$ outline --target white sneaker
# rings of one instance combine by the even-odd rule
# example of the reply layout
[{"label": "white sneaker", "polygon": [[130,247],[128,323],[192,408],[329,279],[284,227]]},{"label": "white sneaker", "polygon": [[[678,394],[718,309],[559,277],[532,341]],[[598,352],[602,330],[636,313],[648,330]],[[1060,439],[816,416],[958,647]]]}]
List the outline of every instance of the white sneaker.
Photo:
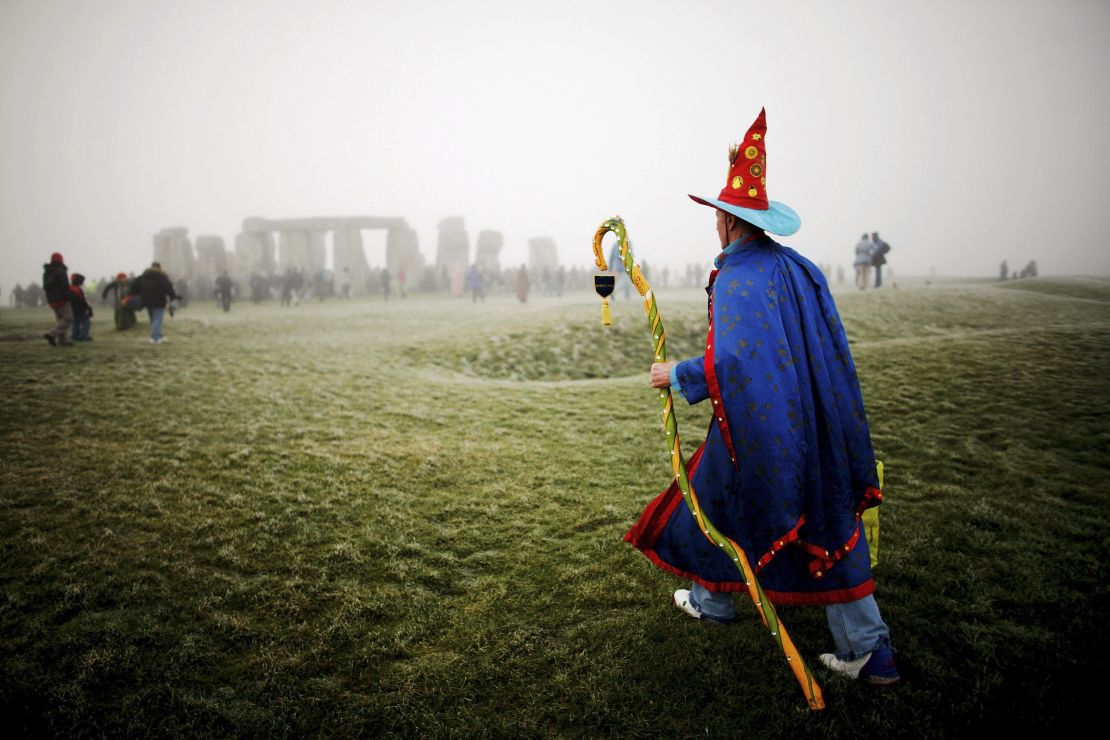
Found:
[{"label": "white sneaker", "polygon": [[149,339],[149,343],[154,344],[158,344],[158,340],[152,337],[150,338]]},{"label": "white sneaker", "polygon": [[835,654],[827,653],[820,655],[819,659],[823,664],[834,672],[852,679],[857,679],[861,670],[870,658],[872,653],[868,653],[861,657],[850,661],[845,661],[837,658]]},{"label": "white sneaker", "polygon": [[900,682],[900,675],[895,664],[892,652],[889,647],[881,647],[877,650],[866,654],[854,660],[848,661],[841,660],[833,654],[821,654],[819,659],[827,667],[834,672],[854,680],[863,680],[874,685],[892,685]]},{"label": "white sneaker", "polygon": [[692,599],[690,590],[686,589],[679,589],[674,592],[673,598],[674,604],[688,615],[696,619],[703,619],[711,621],[718,624],[729,624],[734,620],[731,618],[723,618],[712,616],[701,611]]}]

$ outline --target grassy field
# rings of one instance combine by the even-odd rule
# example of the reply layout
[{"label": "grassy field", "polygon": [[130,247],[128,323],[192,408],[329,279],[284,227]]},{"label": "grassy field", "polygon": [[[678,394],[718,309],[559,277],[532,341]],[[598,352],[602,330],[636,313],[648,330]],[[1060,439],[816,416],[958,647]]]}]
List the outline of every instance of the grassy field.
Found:
[{"label": "grassy field", "polygon": [[[683,617],[669,602],[680,584],[620,541],[646,502],[669,483],[669,467],[654,394],[647,386],[648,334],[640,306],[617,302],[614,328],[599,326],[599,300],[584,294],[520,305],[506,297],[479,304],[448,299],[233,307],[230,315],[197,304],[167,321],[165,346],[147,345],[144,332],[114,333],[106,309],[94,320],[92,344],[53,350],[39,337],[50,324],[49,311],[0,311],[0,702],[7,728],[30,735],[330,735],[717,737],[955,737],[987,731],[1028,735],[1101,713],[1097,685],[1107,667],[1110,452],[1110,281],[1039,279],[1001,285],[960,283],[837,296],[859,368],[877,452],[888,466],[877,596],[899,652],[904,684],[884,691],[829,677],[815,657],[831,648],[822,609],[786,608],[780,614],[824,687],[829,710],[812,714],[750,605],[739,601],[740,624],[720,629]],[[693,355],[704,337],[704,292],[674,291],[659,296],[673,356]],[[690,454],[708,426],[705,410],[682,406],[679,423]]]}]

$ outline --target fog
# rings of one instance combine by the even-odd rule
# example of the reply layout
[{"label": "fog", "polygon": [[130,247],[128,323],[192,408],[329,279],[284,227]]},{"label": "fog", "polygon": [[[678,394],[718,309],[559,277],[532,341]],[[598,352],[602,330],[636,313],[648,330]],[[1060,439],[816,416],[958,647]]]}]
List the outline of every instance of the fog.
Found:
[{"label": "fog", "polygon": [[[474,240],[479,229],[498,229],[505,236],[502,265],[524,262],[530,236],[554,237],[562,263],[587,265],[593,229],[613,213],[624,215],[639,259],[676,267],[717,253],[712,211],[687,199],[687,192],[716,197],[727,172],[727,148],[767,106],[768,191],[802,215],[800,233],[783,241],[817,261],[849,266],[859,233],[878,230],[892,245],[888,266],[898,274],[995,275],[1003,258],[1014,268],[1036,258],[1042,274],[1110,274],[1104,196],[1110,189],[1110,102],[1104,77],[1110,68],[1110,4],[1099,0],[1043,2],[576,2],[206,2],[1,0],[0,13],[0,267],[4,303],[15,282],[38,281],[50,252],[62,251],[69,267],[93,277],[140,269],[151,261],[153,233],[170,226],[222,237],[230,250],[245,217],[400,216],[416,229],[424,257],[434,261],[438,220],[460,214]],[[371,264],[383,262],[384,236],[365,236]]]}]

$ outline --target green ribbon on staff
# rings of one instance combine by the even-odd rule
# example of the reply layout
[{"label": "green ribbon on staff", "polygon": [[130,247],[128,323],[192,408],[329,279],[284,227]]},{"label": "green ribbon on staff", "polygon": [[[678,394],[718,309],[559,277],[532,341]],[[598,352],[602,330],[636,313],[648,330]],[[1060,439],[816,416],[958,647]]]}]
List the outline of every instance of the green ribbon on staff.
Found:
[{"label": "green ribbon on staff", "polygon": [[[726,554],[740,570],[749,594],[771,636],[783,651],[789,666],[800,684],[810,709],[819,710],[825,707],[821,689],[790,638],[773,605],[764,593],[742,548],[734,541],[719,531],[705,515],[689,479],[684,458],[681,454],[679,436],[670,387],[659,390],[659,397],[675,480],[680,488],[683,499],[703,534]],[[593,245],[596,265],[603,273],[610,269],[602,253],[602,240],[607,233],[612,232],[618,237],[620,259],[626,273],[643,299],[652,335],[654,360],[658,363],[667,361],[665,332],[654,295],[647,280],[632,256],[623,219],[617,216],[604,222],[594,234]],[[599,276],[597,283],[598,292],[605,298],[613,289],[613,278]]]}]

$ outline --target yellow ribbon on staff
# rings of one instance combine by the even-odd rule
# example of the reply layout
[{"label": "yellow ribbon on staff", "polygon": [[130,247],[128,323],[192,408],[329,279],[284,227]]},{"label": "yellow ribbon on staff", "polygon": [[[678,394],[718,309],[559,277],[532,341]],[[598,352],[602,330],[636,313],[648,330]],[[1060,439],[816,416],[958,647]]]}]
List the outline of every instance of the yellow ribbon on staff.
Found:
[{"label": "yellow ribbon on staff", "polygon": [[[865,510],[862,515],[865,538],[868,545],[870,556],[870,564],[873,569],[878,565],[879,534],[880,521],[879,516],[879,508],[875,506]],[[884,464],[880,461],[876,462],[880,492],[883,490],[884,478]]]}]

